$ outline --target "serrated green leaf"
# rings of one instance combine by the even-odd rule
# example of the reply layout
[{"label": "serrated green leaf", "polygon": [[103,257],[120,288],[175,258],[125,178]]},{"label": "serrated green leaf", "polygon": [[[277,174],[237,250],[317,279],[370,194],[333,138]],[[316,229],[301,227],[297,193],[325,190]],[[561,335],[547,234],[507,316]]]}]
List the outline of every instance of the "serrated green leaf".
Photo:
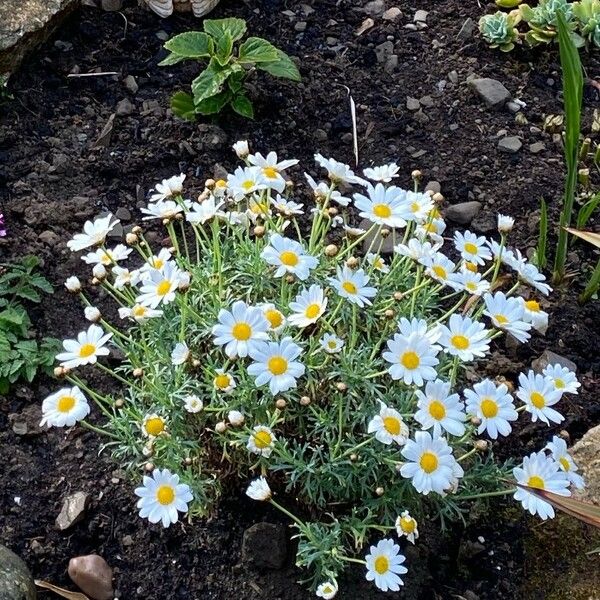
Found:
[{"label": "serrated green leaf", "polygon": [[208,66],[192,83],[192,91],[194,99],[194,104],[196,105],[206,98],[212,97],[220,92],[223,84],[231,72],[230,69],[221,67],[215,59],[212,58]]},{"label": "serrated green leaf", "polygon": [[176,116],[183,119],[191,121],[195,120],[195,107],[193,97],[185,92],[181,91],[175,93],[171,98],[170,103],[171,109]]},{"label": "serrated green leaf", "polygon": [[234,94],[238,92],[242,89],[244,80],[246,73],[243,71],[233,73],[227,80],[227,84],[229,88]]},{"label": "serrated green leaf", "polygon": [[267,41],[261,38],[255,37],[250,37],[239,47],[239,62],[243,64],[250,64],[279,61],[279,54],[277,48]]},{"label": "serrated green leaf", "polygon": [[188,57],[178,55],[174,53],[170,53],[167,57],[158,63],[158,66],[169,66],[177,64],[183,61],[188,59]]},{"label": "serrated green leaf", "polygon": [[27,315],[25,311],[22,307],[9,307],[0,312],[0,328],[3,324],[10,325],[21,326],[28,321]]},{"label": "serrated green leaf", "polygon": [[39,258],[33,255],[28,255],[22,260],[22,264],[26,271],[31,272],[41,264]]},{"label": "serrated green leaf", "polygon": [[41,297],[39,293],[34,289],[30,287],[23,287],[16,292],[16,296],[22,299],[28,300],[32,302],[37,303],[41,302]]},{"label": "serrated green leaf", "polygon": [[213,96],[205,99],[196,105],[196,111],[201,114],[206,115],[219,113],[231,100],[231,93],[228,89]]},{"label": "serrated green leaf", "polygon": [[237,94],[231,101],[231,106],[235,112],[239,114],[244,117],[252,119],[254,118],[254,112],[252,104],[246,96],[242,94]]},{"label": "serrated green leaf", "polygon": [[204,31],[211,36],[218,42],[224,32],[228,32],[234,42],[240,39],[246,31],[246,23],[243,19],[237,18],[226,18],[224,19],[205,19],[203,23]]},{"label": "serrated green leaf", "polygon": [[175,36],[163,44],[166,49],[179,56],[186,58],[200,58],[212,56],[213,51],[213,41],[205,32],[192,31],[188,31]]},{"label": "serrated green leaf", "polygon": [[218,39],[216,48],[216,52],[215,56],[217,60],[221,66],[224,66],[232,59],[233,40],[231,36],[228,32],[224,32],[222,36]]},{"label": "serrated green leaf", "polygon": [[54,288],[46,278],[41,275],[37,274],[32,276],[29,282],[31,286],[36,287],[46,293],[50,294],[54,293]]},{"label": "serrated green leaf", "polygon": [[280,50],[277,50],[278,54],[278,60],[273,62],[261,63],[257,63],[257,68],[265,71],[276,77],[286,78],[295,81],[300,81],[301,77],[297,67],[290,57]]}]

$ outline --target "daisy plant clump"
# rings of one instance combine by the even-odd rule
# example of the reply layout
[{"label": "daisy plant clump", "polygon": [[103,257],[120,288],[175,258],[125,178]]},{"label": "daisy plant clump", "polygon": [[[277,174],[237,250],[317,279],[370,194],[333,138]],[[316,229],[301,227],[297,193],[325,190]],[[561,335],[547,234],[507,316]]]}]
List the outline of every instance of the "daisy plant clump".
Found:
[{"label": "daisy plant clump", "polygon": [[[576,374],[552,364],[544,372],[515,375],[515,386],[499,377],[465,383],[464,370],[490,355],[495,339],[509,334],[522,344],[548,326],[541,298],[551,291],[542,274],[508,243],[513,219],[499,216],[498,239],[487,239],[465,230],[446,240],[437,197],[418,191],[419,172],[413,173],[414,189],[399,188],[397,164],[382,165],[357,174],[346,164],[316,154],[316,176],[292,177],[299,161],[251,152],[246,141],[233,146],[243,163],[223,180],[207,180],[199,197],[189,197],[182,175],[160,182],[143,212],[145,223],[167,241],[163,247],[152,247],[142,226],[135,226],[121,245],[107,246],[106,236],[117,222],[112,216],[87,223],[68,245],[93,267],[90,285],[71,276],[64,285],[83,300],[89,326],[64,342],[56,373],[65,384],[43,402],[44,424],[61,427],[79,423],[108,437],[114,456],[127,466],[139,485],[134,491],[141,517],[167,527],[181,519],[210,514],[223,491],[241,479],[251,500],[267,502],[290,518],[298,541],[297,562],[318,598],[334,598],[343,568],[357,564],[380,590],[398,590],[412,570],[402,548],[419,542],[419,524],[424,518],[457,519],[480,498],[513,494],[525,509],[547,519],[553,508],[516,483],[565,495],[583,483],[561,437],[552,439],[545,448],[524,458],[520,466],[494,461],[494,452],[520,419],[538,422],[542,428],[562,422],[561,396],[579,391]],[[116,379],[119,390],[109,395],[86,384],[85,371],[93,367]],[[109,311],[94,305],[95,288],[102,288],[115,304]],[[390,255],[380,251],[393,226],[399,242]]]}]

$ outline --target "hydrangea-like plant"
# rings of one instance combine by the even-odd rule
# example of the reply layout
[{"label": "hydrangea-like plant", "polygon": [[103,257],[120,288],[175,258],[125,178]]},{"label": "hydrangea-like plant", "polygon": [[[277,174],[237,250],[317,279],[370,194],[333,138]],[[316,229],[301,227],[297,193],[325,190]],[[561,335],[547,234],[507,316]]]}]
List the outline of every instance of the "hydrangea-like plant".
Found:
[{"label": "hydrangea-like plant", "polygon": [[509,14],[499,11],[495,13],[482,16],[479,23],[480,31],[485,41],[489,43],[492,48],[498,48],[504,52],[509,52],[514,48],[515,44],[519,37],[519,33],[516,27],[521,17],[519,11],[513,11]]},{"label": "hydrangea-like plant", "polygon": [[579,22],[581,35],[590,42],[599,47],[600,47],[600,0],[583,0],[573,3],[573,12],[574,16]]},{"label": "hydrangea-like plant", "polygon": [[[94,269],[90,289],[72,276],[65,285],[82,298],[90,328],[65,341],[56,372],[66,385],[43,401],[43,423],[55,426],[83,425],[108,437],[114,455],[140,483],[136,491],[140,516],[168,528],[185,512],[189,519],[212,512],[226,480],[246,480],[248,497],[270,503],[290,517],[298,539],[297,566],[308,569],[311,587],[322,599],[336,596],[339,573],[356,562],[380,590],[398,590],[408,570],[401,546],[418,542],[420,519],[457,519],[477,499],[510,494],[543,519],[554,515],[551,504],[506,480],[568,496],[582,481],[562,439],[555,437],[546,447],[524,458],[520,467],[494,461],[494,447],[504,442],[518,419],[530,419],[543,427],[563,421],[557,406],[564,393],[578,393],[576,375],[559,365],[549,365],[542,373],[522,373],[514,383],[498,375],[465,380],[465,368],[490,355],[495,339],[509,334],[522,344],[546,328],[548,319],[539,299],[551,291],[540,272],[507,243],[514,219],[498,217],[499,240],[458,231],[448,244],[437,196],[418,191],[419,172],[413,173],[414,190],[396,186],[399,170],[395,163],[364,170],[361,178],[348,165],[316,155],[324,181],[306,175],[308,194],[288,174],[299,161],[250,153],[246,142],[233,146],[244,163],[222,181],[207,180],[197,200],[184,191],[184,174],[161,182],[142,211],[149,227],[165,228],[169,243],[160,249],[152,246],[140,225],[126,235],[125,243],[108,248],[105,239],[117,221],[110,216],[89,223],[68,244]],[[109,395],[90,386],[79,371],[91,364],[113,377],[123,388]],[[95,286],[103,288],[117,306],[120,321],[112,321],[92,301]],[[393,232],[397,236],[393,254],[384,257],[381,245]],[[114,369],[105,362],[113,347],[126,358]],[[90,400],[97,406],[102,425],[89,423]],[[299,510],[290,512],[290,497]]]}]

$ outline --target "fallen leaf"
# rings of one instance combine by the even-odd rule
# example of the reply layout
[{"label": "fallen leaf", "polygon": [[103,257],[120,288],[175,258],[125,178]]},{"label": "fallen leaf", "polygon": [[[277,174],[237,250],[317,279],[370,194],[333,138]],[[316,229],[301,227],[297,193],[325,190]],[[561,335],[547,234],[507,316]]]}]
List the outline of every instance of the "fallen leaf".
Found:
[{"label": "fallen leaf", "polygon": [[94,144],[94,147],[108,147],[110,143],[111,138],[114,125],[115,113],[113,113],[109,118],[98,138]]},{"label": "fallen leaf", "polygon": [[374,26],[374,20],[371,18],[366,18],[362,23],[355,33],[356,36],[360,36]]},{"label": "fallen leaf", "polygon": [[599,248],[600,248],[600,233],[590,232],[567,227],[566,230],[570,233],[578,237]]},{"label": "fallen leaf", "polygon": [[52,591],[56,594],[68,600],[91,600],[85,594],[64,589],[57,586],[48,582],[41,580],[34,580],[36,586]]}]

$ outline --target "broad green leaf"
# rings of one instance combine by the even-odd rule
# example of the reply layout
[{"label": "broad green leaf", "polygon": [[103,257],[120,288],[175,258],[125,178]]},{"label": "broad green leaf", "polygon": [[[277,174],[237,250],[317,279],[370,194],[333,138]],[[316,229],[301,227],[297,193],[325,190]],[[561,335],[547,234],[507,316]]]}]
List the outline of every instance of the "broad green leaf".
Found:
[{"label": "broad green leaf", "polygon": [[170,104],[171,108],[174,114],[182,119],[191,121],[195,120],[195,107],[193,97],[185,92],[181,91],[176,93],[171,97]]},{"label": "broad green leaf", "polygon": [[179,34],[164,43],[165,48],[175,54],[187,58],[196,58],[209,57],[213,51],[213,41],[205,32],[191,31]]},{"label": "broad green leaf", "polygon": [[219,113],[229,102],[231,99],[231,93],[228,89],[213,96],[205,99],[196,105],[196,111],[201,114],[206,115]]},{"label": "broad green leaf", "polygon": [[243,70],[238,72],[235,72],[228,78],[227,83],[228,87],[234,94],[241,90],[243,85],[244,79],[246,74]]},{"label": "broad green leaf", "polygon": [[279,54],[277,48],[267,41],[257,37],[250,37],[239,47],[239,62],[243,64],[252,64],[264,62],[273,62],[279,60]]},{"label": "broad green leaf", "polygon": [[27,255],[22,261],[23,267],[30,273],[41,264],[39,258],[34,255]]},{"label": "broad green leaf", "polygon": [[22,299],[28,300],[35,303],[39,303],[41,301],[41,297],[39,293],[34,289],[30,287],[24,287],[19,290],[16,295]]},{"label": "broad green leaf", "polygon": [[174,53],[170,53],[165,59],[158,63],[158,66],[168,66],[173,65],[188,59],[188,57],[178,55]]},{"label": "broad green leaf", "polygon": [[252,104],[246,96],[242,94],[238,94],[231,100],[231,106],[233,110],[242,116],[247,118],[254,119],[254,112]]},{"label": "broad green leaf", "polygon": [[208,66],[192,83],[192,90],[194,101],[196,105],[203,100],[213,96],[220,92],[223,84],[229,75],[231,71],[230,69],[221,67],[215,59],[212,58]]},{"label": "broad green leaf", "polygon": [[28,319],[26,313],[23,308],[10,307],[0,312],[0,328],[3,324],[10,325],[20,326],[25,324]]},{"label": "broad green leaf", "polygon": [[277,50],[278,54],[278,60],[273,62],[261,63],[257,63],[257,68],[265,71],[276,77],[286,78],[295,81],[300,81],[301,77],[297,67],[293,61],[284,53],[280,50]]},{"label": "broad green leaf", "polygon": [[225,31],[229,34],[234,42],[240,39],[246,31],[246,23],[243,19],[237,18],[227,18],[218,20],[210,19],[205,19],[203,23],[204,31],[218,41]]},{"label": "broad green leaf", "polygon": [[233,40],[231,36],[228,32],[224,32],[222,36],[218,39],[216,49],[216,53],[215,55],[218,61],[221,66],[224,66],[232,59]]},{"label": "broad green leaf", "polygon": [[37,274],[32,276],[29,282],[31,286],[36,287],[46,293],[51,294],[55,292],[52,286],[44,276]]}]

